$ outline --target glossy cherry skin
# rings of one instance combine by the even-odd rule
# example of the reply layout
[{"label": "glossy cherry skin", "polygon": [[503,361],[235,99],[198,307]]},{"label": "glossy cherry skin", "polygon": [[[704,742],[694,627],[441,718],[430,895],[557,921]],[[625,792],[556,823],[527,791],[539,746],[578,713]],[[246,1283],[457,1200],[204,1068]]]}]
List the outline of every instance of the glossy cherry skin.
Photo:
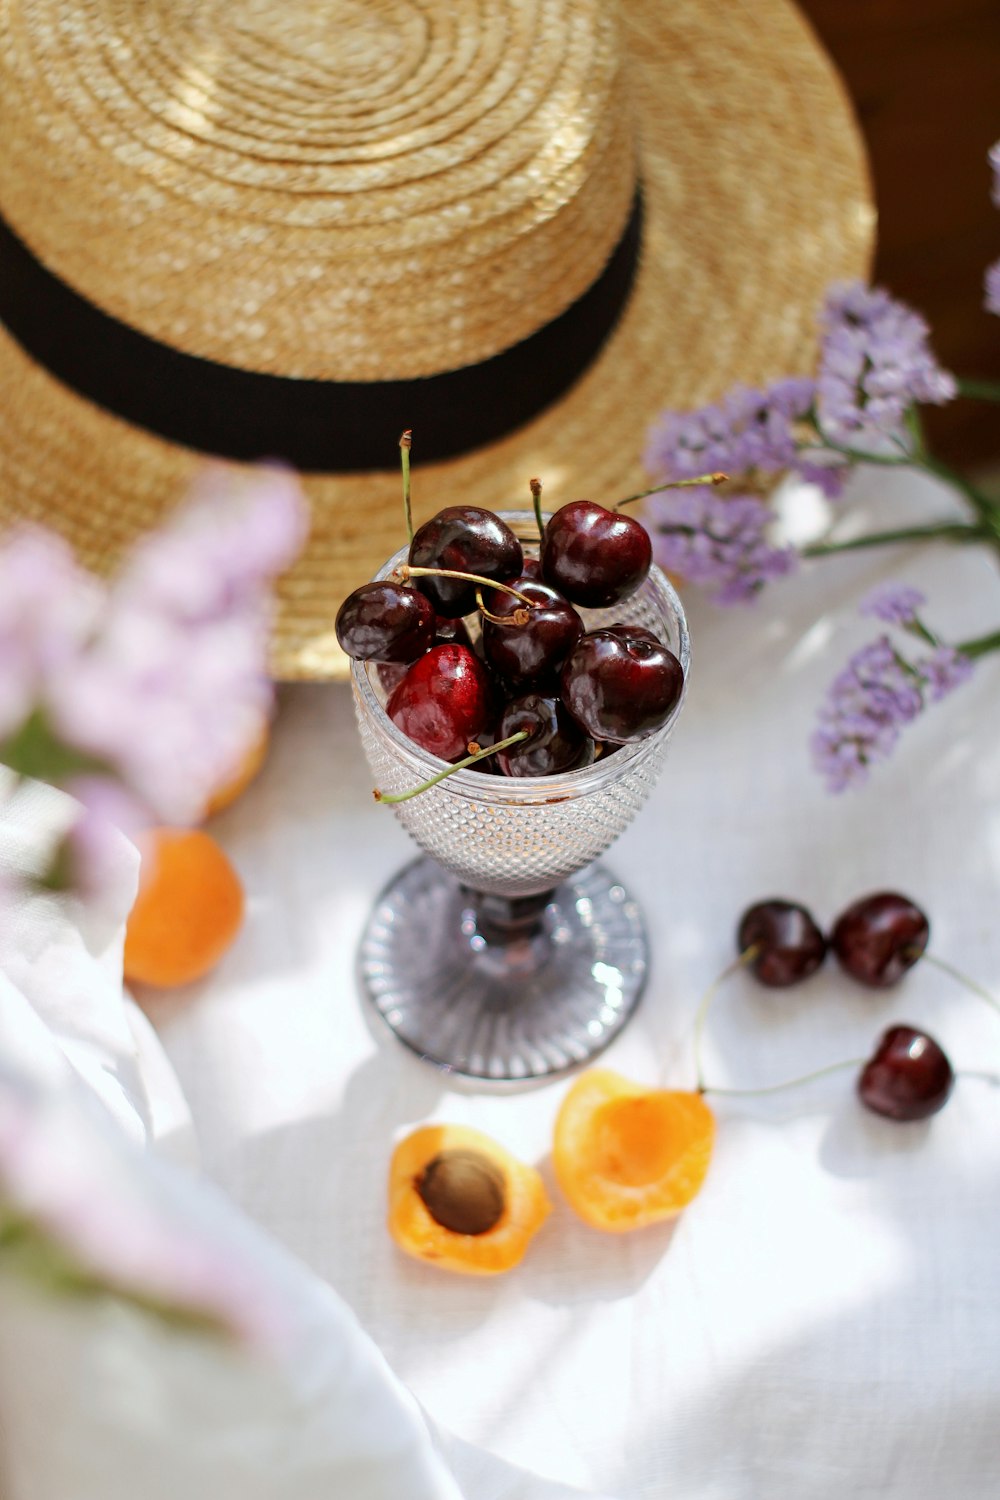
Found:
[{"label": "glossy cherry skin", "polygon": [[[501,582],[508,582],[522,572],[523,555],[520,543],[509,527],[492,512],[474,506],[452,506],[445,508],[418,529],[410,546],[408,561],[415,566],[446,568],[479,575]],[[476,609],[476,585],[453,579],[438,577],[421,577],[412,581],[432,602],[438,615],[453,620]]]},{"label": "glossy cherry skin", "polygon": [[866,1108],[895,1121],[922,1120],[943,1108],[953,1088],[954,1074],[948,1058],[937,1042],[925,1033],[906,1025],[894,1025],[885,1032],[872,1056],[865,1065],[858,1079],[858,1095]]},{"label": "glossy cherry skin", "polygon": [[430,601],[417,589],[387,580],[365,584],[351,593],[339,608],[335,624],[338,641],[346,654],[356,660],[370,660],[386,662],[412,662],[429,649],[434,639],[436,616]]},{"label": "glossy cherry skin", "polygon": [[553,515],[546,525],[541,545],[542,574],[547,581],[572,603],[589,608],[607,607],[627,598],[637,590],[648,574],[652,560],[651,540],[644,527],[632,517],[611,511],[591,501],[583,500],[565,505]]},{"label": "glossy cherry skin", "polygon": [[738,950],[741,954],[754,945],[759,950],[748,966],[764,986],[779,988],[791,986],[807,978],[819,968],[827,953],[827,940],[811,915],[802,905],[774,898],[757,903],[746,910],[740,920],[737,937]]},{"label": "glossy cherry skin", "polygon": [[560,682],[562,700],[573,716],[594,739],[620,744],[641,740],[656,732],[664,724],[681,698],[684,680],[682,666],[674,654],[650,632],[639,627],[620,624],[584,634],[563,666]]},{"label": "glossy cherry skin", "polygon": [[389,699],[386,709],[388,716],[413,741],[432,754],[446,760],[458,760],[467,754],[467,745],[488,728],[493,712],[493,689],[486,669],[472,651],[462,645],[444,644],[433,648],[412,665]]},{"label": "glossy cherry skin", "polygon": [[884,988],[895,984],[918,959],[926,948],[929,936],[928,918],[911,900],[897,893],[883,892],[870,895],[855,902],[842,913],[835,924],[830,940],[835,956],[843,969],[861,983],[874,988]]},{"label": "glossy cherry skin", "polygon": [[[483,618],[482,636],[485,659],[514,691],[555,678],[564,661],[584,632],[583,622],[573,606],[546,583],[522,575],[512,584],[533,603],[525,624],[502,624]],[[494,590],[489,605],[490,609],[509,615],[517,606],[518,600]]]},{"label": "glossy cherry skin", "polygon": [[594,763],[595,744],[566,710],[558,698],[529,692],[511,701],[504,712],[495,736],[500,741],[527,728],[531,737],[492,757],[503,775],[510,777],[544,776],[576,770]]}]

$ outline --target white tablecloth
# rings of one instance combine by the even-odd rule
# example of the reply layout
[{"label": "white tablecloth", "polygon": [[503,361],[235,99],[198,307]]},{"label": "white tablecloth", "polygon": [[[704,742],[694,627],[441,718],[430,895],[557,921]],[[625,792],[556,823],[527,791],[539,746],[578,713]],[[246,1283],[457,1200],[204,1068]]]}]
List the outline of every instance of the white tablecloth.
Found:
[{"label": "white tablecloth", "polygon": [[[247,796],[214,825],[248,887],[248,921],[237,945],[208,983],[169,997],[145,996],[192,1104],[207,1170],[253,1216],[337,1288],[432,1415],[457,1433],[545,1475],[633,1500],[842,1500],[842,1496],[982,1500],[1000,1488],[1000,1086],[964,1077],[946,1111],[925,1124],[895,1126],[858,1109],[849,1072],[785,1095],[718,1102],[717,1153],[704,1192],[675,1225],[616,1238],[585,1228],[558,1200],[547,1155],[564,1082],[500,1097],[456,1086],[408,1054],[365,1013],[354,979],[355,950],[378,889],[414,852],[389,810],[373,804],[345,685],[285,688],[268,767]],[[695,657],[691,689],[661,782],[644,812],[605,859],[642,903],[653,940],[648,994],[606,1064],[640,1080],[692,1085],[691,1023],[698,994],[733,954],[737,914],[770,894],[803,899],[826,924],[853,898],[879,888],[903,889],[931,914],[933,949],[1000,993],[1000,659],[984,659],[973,681],[907,731],[896,757],[861,791],[832,798],[809,766],[806,743],[823,690],[849,653],[879,630],[854,612],[859,597],[888,572],[928,592],[927,618],[949,639],[978,634],[1000,623],[997,567],[973,551],[907,548],[837,558],[774,587],[753,612],[724,613],[696,600],[689,606]],[[892,1020],[928,1027],[961,1068],[1000,1072],[1000,1017],[926,964],[887,994],[858,989],[830,965],[801,989],[769,993],[741,974],[722,991],[708,1027],[708,1071],[717,1083],[768,1082],[864,1052]],[[558,1207],[519,1270],[491,1281],[454,1278],[404,1259],[384,1230],[386,1169],[394,1137],[427,1119],[474,1123],[546,1173]],[[932,482],[872,470],[857,483],[849,526],[886,526],[948,514],[954,502]]]}]

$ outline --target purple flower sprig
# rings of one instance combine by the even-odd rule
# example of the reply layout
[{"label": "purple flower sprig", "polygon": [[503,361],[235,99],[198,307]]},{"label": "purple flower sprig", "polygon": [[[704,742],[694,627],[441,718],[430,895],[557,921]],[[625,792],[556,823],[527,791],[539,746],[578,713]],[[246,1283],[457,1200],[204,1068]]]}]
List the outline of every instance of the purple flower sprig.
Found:
[{"label": "purple flower sprig", "polygon": [[765,503],[749,495],[722,499],[706,486],[684,492],[653,497],[646,522],[653,544],[654,558],[661,567],[709,590],[710,597],[720,606],[752,602],[769,580],[793,571],[799,557],[793,548],[776,546],[767,539],[767,529],[774,518]]},{"label": "purple flower sprig", "polygon": [[887,632],[855,653],[834,680],[819,711],[819,724],[811,740],[812,760],[831,791],[838,792],[866,781],[874,764],[890,758],[904,729],[918,718],[929,705],[949,695],[973,674],[973,655],[965,649],[942,644],[917,613],[927,600],[919,590],[903,586],[884,586],[863,600],[859,611],[903,630],[932,648],[920,655],[905,651]]},{"label": "purple flower sprig", "polygon": [[20,775],[36,777],[71,792],[84,805],[80,822],[54,857],[54,883],[98,886],[105,861],[100,830],[116,825],[129,832],[149,821],[183,824],[198,820],[213,791],[234,771],[268,716],[273,693],[266,662],[274,581],[298,553],[306,534],[306,509],[296,481],[285,470],[264,468],[238,483],[223,475],[207,477],[160,531],[142,539],[110,587],[83,570],[61,538],[36,528],[13,532],[0,544],[0,760]]}]

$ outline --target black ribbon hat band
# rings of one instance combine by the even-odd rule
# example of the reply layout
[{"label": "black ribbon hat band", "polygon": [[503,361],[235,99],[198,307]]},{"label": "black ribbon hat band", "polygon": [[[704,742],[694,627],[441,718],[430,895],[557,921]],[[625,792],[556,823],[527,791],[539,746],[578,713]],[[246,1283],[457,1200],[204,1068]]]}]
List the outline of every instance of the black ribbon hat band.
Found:
[{"label": "black ribbon hat band", "polygon": [[440,461],[493,442],[532,418],[563,394],[592,362],[619,319],[635,278],[641,240],[642,206],[638,193],[622,236],[600,276],[571,307],[519,343],[475,365],[417,379],[365,382],[301,379],[247,371],[176,350],[105,313],[44,266],[0,217],[0,319],[28,354],[74,391],[131,423],[186,447],[232,460],[283,459],[302,472],[348,473],[389,468],[399,431],[409,426],[418,432],[421,461]]}]

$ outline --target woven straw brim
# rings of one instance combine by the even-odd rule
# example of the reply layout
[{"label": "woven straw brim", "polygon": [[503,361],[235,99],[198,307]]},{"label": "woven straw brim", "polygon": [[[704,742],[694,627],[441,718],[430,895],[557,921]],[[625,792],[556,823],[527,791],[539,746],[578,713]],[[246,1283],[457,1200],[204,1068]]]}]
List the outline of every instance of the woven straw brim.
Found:
[{"label": "woven straw brim", "polygon": [[[650,0],[624,8],[645,207],[644,241],[638,279],[622,320],[596,361],[561,401],[523,428],[487,448],[445,463],[421,464],[419,430],[413,434],[413,496],[417,522],[447,503],[529,508],[528,478],[542,477],[547,509],[583,495],[607,502],[644,485],[641,454],[649,425],[661,410],[690,408],[715,398],[736,381],[752,385],[814,368],[817,315],[828,283],[868,273],[874,236],[874,214],[864,149],[839,79],[800,14],[782,0]],[[0,512],[5,522],[26,518],[55,526],[72,540],[85,563],[107,573],[128,545],[174,505],[205,458],[137,430],[72,393],[30,360],[13,340],[0,332]],[[284,679],[345,677],[348,667],[335,641],[334,621],[339,602],[401,544],[403,528],[395,431],[386,432],[386,472],[357,476],[309,476],[304,482],[313,510],[311,541],[297,566],[282,580],[272,659],[274,674]]]}]

